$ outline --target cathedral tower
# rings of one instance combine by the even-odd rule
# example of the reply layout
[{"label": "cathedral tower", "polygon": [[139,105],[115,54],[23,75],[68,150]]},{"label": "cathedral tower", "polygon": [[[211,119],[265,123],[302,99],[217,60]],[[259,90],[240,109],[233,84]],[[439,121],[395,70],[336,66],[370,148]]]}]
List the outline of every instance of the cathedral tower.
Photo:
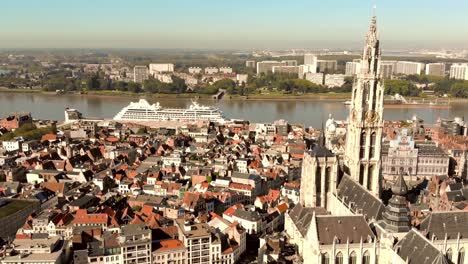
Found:
[{"label": "cathedral tower", "polygon": [[326,208],[328,199],[328,196],[335,192],[338,181],[338,159],[325,145],[325,137],[324,130],[322,127],[322,132],[318,143],[309,151],[305,152],[302,167],[300,197],[300,203],[305,207],[322,207]]},{"label": "cathedral tower", "polygon": [[377,31],[376,19],[375,15],[371,21],[369,32],[367,33],[366,42],[363,52],[360,72],[354,81],[353,86],[346,139],[345,164],[352,179],[358,182],[377,196],[380,194],[380,169],[381,165],[380,156],[383,121],[383,102],[384,90],[380,74],[380,49]]}]

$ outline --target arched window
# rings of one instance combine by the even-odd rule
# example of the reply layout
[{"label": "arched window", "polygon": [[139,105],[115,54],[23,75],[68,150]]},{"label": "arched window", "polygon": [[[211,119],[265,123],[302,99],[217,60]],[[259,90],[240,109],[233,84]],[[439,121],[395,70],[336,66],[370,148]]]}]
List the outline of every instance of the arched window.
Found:
[{"label": "arched window", "polygon": [[370,142],[370,151],[369,158],[374,158],[375,154],[376,135],[376,134],[374,131],[371,135]]},{"label": "arched window", "polygon": [[465,252],[464,248],[462,248],[459,250],[458,257],[458,261],[457,261],[458,263],[456,264],[464,264]]},{"label": "arched window", "polygon": [[325,191],[326,193],[332,191],[330,190],[331,172],[331,167],[327,167],[325,171]]},{"label": "arched window", "polygon": [[343,264],[343,254],[340,252],[338,252],[335,257],[335,264]]},{"label": "arched window", "polygon": [[364,179],[364,169],[365,171],[364,165],[360,165],[359,178],[359,182],[362,186],[363,185]]},{"label": "arched window", "polygon": [[355,251],[352,251],[349,257],[349,259],[348,263],[351,264],[355,264],[357,263],[357,259]]},{"label": "arched window", "polygon": [[370,255],[368,251],[365,251],[362,258],[362,264],[370,264]]},{"label": "arched window", "polygon": [[[319,167],[317,167],[315,178],[315,186],[316,188],[315,193],[318,195],[315,197],[321,197],[317,194],[321,193],[321,168]],[[320,199],[316,199],[317,201],[316,206],[318,207],[322,206],[321,205]]]},{"label": "arched window", "polygon": [[446,255],[447,259],[451,261],[452,259],[452,254],[453,256],[452,251],[452,249],[450,248],[446,251]]},{"label": "arched window", "polygon": [[329,264],[330,262],[329,256],[328,253],[324,252],[326,253],[322,253],[321,256],[321,264]]},{"label": "arched window", "polygon": [[360,151],[359,158],[362,159],[365,157],[366,138],[366,134],[364,131],[361,135],[360,144]]},{"label": "arched window", "polygon": [[367,189],[370,190],[372,186],[373,175],[374,167],[373,165],[369,167],[368,170],[367,186]]}]

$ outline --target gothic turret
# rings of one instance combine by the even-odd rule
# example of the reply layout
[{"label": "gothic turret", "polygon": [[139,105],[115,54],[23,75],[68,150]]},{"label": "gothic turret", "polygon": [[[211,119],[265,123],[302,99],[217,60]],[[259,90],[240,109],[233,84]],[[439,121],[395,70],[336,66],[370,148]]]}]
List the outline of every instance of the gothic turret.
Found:
[{"label": "gothic turret", "polygon": [[383,215],[384,220],[383,225],[387,231],[396,233],[407,232],[411,229],[410,222],[409,210],[407,204],[406,196],[408,189],[404,179],[403,174],[400,174],[391,189],[393,193],[392,197],[389,201],[389,203]]}]

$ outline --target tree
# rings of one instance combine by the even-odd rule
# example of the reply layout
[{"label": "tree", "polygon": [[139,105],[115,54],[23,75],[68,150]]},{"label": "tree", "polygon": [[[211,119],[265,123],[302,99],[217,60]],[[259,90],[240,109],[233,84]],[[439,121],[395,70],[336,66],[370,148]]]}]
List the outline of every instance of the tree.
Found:
[{"label": "tree", "polygon": [[127,85],[127,90],[134,93],[139,93],[143,90],[141,90],[141,85],[138,83],[133,82],[129,82]]}]

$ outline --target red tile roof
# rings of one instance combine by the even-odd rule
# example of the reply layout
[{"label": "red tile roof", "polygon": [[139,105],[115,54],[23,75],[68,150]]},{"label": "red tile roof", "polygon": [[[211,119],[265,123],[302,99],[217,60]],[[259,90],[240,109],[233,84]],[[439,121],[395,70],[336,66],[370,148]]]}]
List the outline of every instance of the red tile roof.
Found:
[{"label": "red tile roof", "polygon": [[166,251],[177,250],[184,249],[185,247],[182,241],[174,239],[167,239],[169,240],[165,240],[161,241],[154,246],[155,250],[153,250],[157,252]]}]

